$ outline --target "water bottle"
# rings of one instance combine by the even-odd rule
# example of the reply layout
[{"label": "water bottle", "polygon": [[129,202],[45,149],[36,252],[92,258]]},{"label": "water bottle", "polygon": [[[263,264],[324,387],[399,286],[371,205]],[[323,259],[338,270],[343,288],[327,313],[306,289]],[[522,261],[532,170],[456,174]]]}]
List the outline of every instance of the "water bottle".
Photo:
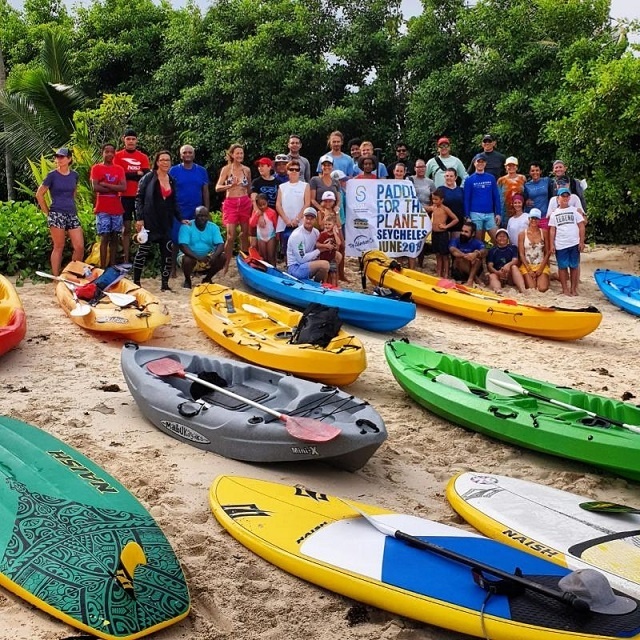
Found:
[{"label": "water bottle", "polygon": [[83,268],[83,276],[86,280],[87,279],[91,278],[92,274],[92,267],[91,267],[87,265]]},{"label": "water bottle", "polygon": [[235,313],[235,308],[233,302],[233,298],[231,293],[227,293],[224,297],[226,308],[228,313]]}]

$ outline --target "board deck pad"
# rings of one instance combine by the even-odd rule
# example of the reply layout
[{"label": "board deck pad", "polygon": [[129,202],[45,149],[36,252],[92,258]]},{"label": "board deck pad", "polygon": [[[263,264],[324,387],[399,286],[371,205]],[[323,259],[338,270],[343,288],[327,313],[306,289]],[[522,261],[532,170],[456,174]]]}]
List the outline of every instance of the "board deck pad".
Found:
[{"label": "board deck pad", "polygon": [[578,640],[610,638],[637,638],[640,631],[640,606],[626,617],[579,613],[558,600],[531,590],[491,594],[476,583],[469,566],[409,545],[391,536],[386,536],[361,516],[353,506],[394,530],[399,530],[509,573],[520,569],[524,577],[554,589],[568,570],[522,551],[473,533],[414,516],[395,514],[383,509],[334,497],[299,485],[289,486],[249,478],[220,476],[213,483],[209,496],[214,515],[226,530],[245,546],[277,566],[308,581],[360,601],[395,613],[471,635],[499,640]]},{"label": "board deck pad", "polygon": [[185,617],[189,610],[189,595],[183,572],[169,543],[149,513],[121,484],[77,451],[36,427],[5,417],[0,417],[0,584],[42,609],[71,625],[102,638],[134,639],[165,627]]},{"label": "board deck pad", "polygon": [[589,568],[603,572],[613,587],[636,598],[640,598],[640,515],[599,513],[582,509],[579,505],[593,499],[524,480],[486,473],[467,472],[452,478],[447,488],[447,498],[457,512],[483,534],[572,569]]}]

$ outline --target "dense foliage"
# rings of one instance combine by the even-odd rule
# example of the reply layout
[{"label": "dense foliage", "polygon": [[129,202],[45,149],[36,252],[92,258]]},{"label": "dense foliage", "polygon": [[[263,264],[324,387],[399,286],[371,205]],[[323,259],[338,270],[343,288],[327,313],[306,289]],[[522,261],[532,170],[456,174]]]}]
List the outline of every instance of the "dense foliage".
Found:
[{"label": "dense foliage", "polygon": [[186,141],[197,147],[197,159],[215,177],[223,161],[223,150],[237,140],[245,145],[248,159],[285,150],[288,135],[294,131],[303,137],[303,153],[314,161],[325,149],[327,133],[338,128],[348,137],[366,137],[385,150],[387,162],[393,158],[393,145],[401,138],[409,144],[413,157],[432,157],[438,136],[451,137],[454,154],[469,162],[484,132],[498,134],[500,151],[520,157],[522,171],[533,158],[549,166],[558,155],[568,160],[571,175],[587,179],[591,233],[600,240],[640,240],[635,222],[640,176],[636,151],[639,137],[640,59],[633,56],[622,28],[609,20],[610,0],[601,0],[422,0],[423,14],[406,22],[400,12],[400,0],[370,0],[365,10],[348,0],[217,0],[205,10],[191,3],[180,9],[150,0],[98,0],[67,11],[59,0],[26,0],[22,13],[0,0],[0,50],[7,72],[6,90],[0,84],[0,110],[18,181],[36,187],[26,159],[39,163],[32,151],[72,143],[90,165],[100,144],[130,125],[138,130],[142,146],[150,153],[165,146],[175,152]]}]

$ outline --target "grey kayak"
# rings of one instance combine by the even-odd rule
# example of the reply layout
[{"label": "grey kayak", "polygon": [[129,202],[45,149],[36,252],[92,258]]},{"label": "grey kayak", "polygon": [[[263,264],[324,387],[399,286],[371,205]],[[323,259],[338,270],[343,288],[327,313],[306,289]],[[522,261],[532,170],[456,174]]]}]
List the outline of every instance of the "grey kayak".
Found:
[{"label": "grey kayak", "polygon": [[[233,459],[251,462],[279,462],[322,461],[346,470],[354,471],[362,467],[387,437],[384,421],[371,405],[335,387],[300,379],[286,374],[225,358],[171,349],[140,346],[134,343],[125,343],[121,353],[122,371],[130,391],[143,415],[160,430],[177,439],[196,447]],[[341,429],[342,433],[335,439],[325,443],[309,443],[292,438],[280,421],[261,410],[178,376],[156,377],[145,368],[149,362],[167,357],[178,361],[185,370],[238,395],[290,416],[306,417],[325,422]]]}]

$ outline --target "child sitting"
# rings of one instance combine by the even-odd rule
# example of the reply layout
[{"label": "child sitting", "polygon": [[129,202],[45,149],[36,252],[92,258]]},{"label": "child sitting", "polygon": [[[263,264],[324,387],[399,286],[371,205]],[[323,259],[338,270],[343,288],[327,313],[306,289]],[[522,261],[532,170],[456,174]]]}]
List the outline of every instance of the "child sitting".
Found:
[{"label": "child sitting", "polygon": [[[317,241],[316,246],[321,252],[317,259],[320,260],[327,260],[329,263],[329,273],[327,278],[327,282],[332,285],[337,286],[338,282],[338,266],[342,261],[343,255],[337,250],[341,243],[341,236],[336,223],[336,218],[334,214],[329,214],[324,217],[324,230],[320,234]],[[328,245],[332,249],[326,249]]]},{"label": "child sitting", "polygon": [[253,212],[249,223],[250,227],[256,227],[257,243],[258,250],[263,259],[275,266],[276,264],[276,228],[278,216],[275,210],[269,207],[266,195],[262,194],[258,194],[255,199],[255,209]]}]

